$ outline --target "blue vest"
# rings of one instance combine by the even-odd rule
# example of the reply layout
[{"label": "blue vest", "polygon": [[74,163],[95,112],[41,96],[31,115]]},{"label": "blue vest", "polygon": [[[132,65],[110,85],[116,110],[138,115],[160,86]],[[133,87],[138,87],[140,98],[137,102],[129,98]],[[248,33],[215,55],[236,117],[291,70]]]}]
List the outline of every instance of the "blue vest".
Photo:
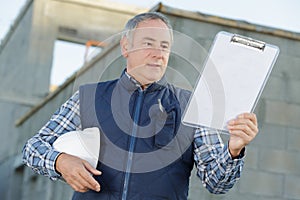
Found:
[{"label": "blue vest", "polygon": [[189,181],[190,174],[194,164],[193,157],[193,148],[192,143],[193,139],[194,129],[189,127],[184,126],[181,122],[181,117],[190,95],[189,91],[177,88],[167,82],[164,76],[159,82],[151,84],[146,90],[142,90],[135,84],[124,73],[119,79],[111,81],[85,85],[80,87],[80,110],[82,129],[90,127],[99,127],[101,134],[101,138],[99,158],[97,169],[102,171],[102,175],[93,177],[101,184],[101,192],[90,191],[83,193],[75,192],[73,196],[74,200],[84,199],[91,200],[144,200],[150,200],[171,199],[186,200],[188,195]]}]

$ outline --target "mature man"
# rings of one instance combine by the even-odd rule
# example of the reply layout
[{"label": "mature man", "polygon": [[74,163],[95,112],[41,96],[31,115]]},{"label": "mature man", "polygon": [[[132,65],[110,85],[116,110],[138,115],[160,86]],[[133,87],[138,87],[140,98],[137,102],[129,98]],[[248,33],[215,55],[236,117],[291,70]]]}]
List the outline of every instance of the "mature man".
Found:
[{"label": "mature man", "polygon": [[[258,132],[256,116],[252,113],[244,113],[227,123],[230,136],[229,143],[224,145],[217,133],[205,128],[197,129],[185,126],[181,122],[182,113],[190,96],[190,92],[176,87],[166,82],[165,73],[168,62],[172,40],[172,28],[167,18],[160,13],[143,13],[129,20],[120,43],[122,54],[127,61],[127,66],[119,79],[95,84],[85,85],[57,110],[50,120],[35,136],[28,140],[23,150],[23,159],[25,163],[39,173],[49,177],[53,180],[63,178],[75,191],[72,199],[139,199],[187,199],[190,173],[195,163],[197,170],[197,174],[206,188],[213,193],[224,193],[229,190],[240,176],[243,164],[245,146],[251,142]],[[93,168],[89,163],[75,156],[55,150],[52,145],[59,136],[70,131],[85,129],[91,127],[98,127],[101,131],[101,147],[97,169]]]}]

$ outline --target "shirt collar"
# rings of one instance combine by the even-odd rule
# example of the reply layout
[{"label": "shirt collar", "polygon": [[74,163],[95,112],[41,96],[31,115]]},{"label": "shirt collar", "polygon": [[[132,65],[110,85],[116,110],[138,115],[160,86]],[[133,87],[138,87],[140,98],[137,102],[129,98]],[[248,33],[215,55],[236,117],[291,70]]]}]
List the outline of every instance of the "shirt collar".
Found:
[{"label": "shirt collar", "polygon": [[[120,81],[121,83],[127,90],[132,91],[139,89],[142,90],[141,84],[136,79],[126,72],[126,69],[125,69],[122,74],[120,78]],[[144,91],[150,92],[162,89],[164,87],[167,85],[167,81],[165,75],[163,75],[163,77],[159,80],[153,83],[148,85],[148,86]]]}]

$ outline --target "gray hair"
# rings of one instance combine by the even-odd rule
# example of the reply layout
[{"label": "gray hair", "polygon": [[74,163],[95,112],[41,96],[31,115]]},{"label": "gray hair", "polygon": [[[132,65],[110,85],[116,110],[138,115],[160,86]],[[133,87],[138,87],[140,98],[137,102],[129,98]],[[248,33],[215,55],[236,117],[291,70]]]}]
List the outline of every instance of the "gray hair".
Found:
[{"label": "gray hair", "polygon": [[128,21],[122,34],[122,37],[127,37],[130,41],[131,39],[131,33],[138,25],[141,22],[154,19],[158,19],[163,21],[167,26],[169,28],[171,37],[171,42],[173,39],[173,33],[172,26],[168,18],[164,15],[160,13],[156,12],[149,12],[145,13],[139,14],[135,16]]}]

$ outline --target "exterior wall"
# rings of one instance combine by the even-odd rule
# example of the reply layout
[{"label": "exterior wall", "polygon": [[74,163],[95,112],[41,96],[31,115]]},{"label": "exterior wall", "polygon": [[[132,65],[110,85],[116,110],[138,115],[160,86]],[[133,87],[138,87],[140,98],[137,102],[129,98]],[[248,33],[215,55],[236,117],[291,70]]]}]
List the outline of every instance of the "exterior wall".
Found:
[{"label": "exterior wall", "polygon": [[16,147],[19,139],[20,131],[14,126],[15,121],[27,112],[33,104],[31,103],[37,102],[36,98],[29,90],[29,88],[32,83],[33,79],[22,79],[27,73],[34,74],[34,67],[27,64],[27,49],[30,47],[29,42],[32,11],[32,7],[30,6],[25,10],[18,26],[13,27],[14,30],[10,37],[6,37],[0,48],[0,123],[1,129],[0,162],[0,199],[17,199],[21,196],[10,188],[14,188],[20,192],[22,189],[19,183],[21,182],[23,176],[21,171],[14,167],[15,161],[15,155],[20,152]]},{"label": "exterior wall", "polygon": [[32,17],[33,9],[31,3],[23,12],[22,17],[17,25],[9,36],[10,37],[6,37],[3,43],[0,48],[0,98],[3,100],[19,102],[22,101],[27,104],[30,104],[34,97],[30,91],[31,89],[32,82],[36,82],[31,79],[22,80],[21,85],[20,82],[19,77],[29,77],[33,74],[36,67],[34,66],[30,66],[28,62],[28,51],[30,48],[30,39],[31,29]]},{"label": "exterior wall", "polygon": [[[161,11],[169,16],[176,31],[181,32],[197,41],[202,47],[196,49],[192,46],[194,42],[190,39],[184,39],[175,49],[171,57],[170,64],[176,73],[169,76],[170,81],[188,88],[195,83],[202,63],[216,33],[220,31],[228,31],[255,38],[279,46],[281,50],[280,55],[255,111],[258,115],[260,132],[258,136],[247,148],[246,164],[241,179],[228,194],[219,196],[210,194],[203,188],[200,181],[193,172],[190,187],[190,200],[202,199],[213,200],[236,200],[241,199],[250,200],[254,199],[261,200],[292,200],[300,199],[300,174],[299,170],[300,166],[299,148],[300,138],[300,126],[298,122],[300,115],[300,96],[298,90],[298,86],[300,82],[300,39],[291,39],[270,34],[265,34],[262,27],[258,27],[256,31],[245,30],[237,27],[210,23],[185,17],[174,13],[170,9]],[[37,19],[30,21],[34,7],[31,7],[20,23],[6,47],[0,53],[0,118],[2,129],[0,150],[0,199],[6,200],[19,199],[29,200],[42,199],[50,200],[59,199],[70,199],[72,192],[69,186],[61,182],[54,182],[45,177],[34,174],[31,170],[21,164],[21,150],[26,140],[34,134],[43,126],[58,107],[83,83],[106,80],[118,77],[124,67],[125,63],[121,56],[117,41],[112,41],[109,47],[82,68],[78,74],[72,77],[56,92],[49,96],[47,100],[39,104],[37,109],[33,111],[15,127],[15,122],[21,118],[29,108],[45,95],[51,67],[51,59],[45,55],[45,63],[38,73],[35,68],[43,64],[43,59],[33,59],[35,64],[27,66],[24,70],[19,67],[27,60],[26,50],[32,44],[38,52],[42,50],[43,45],[49,45],[46,52],[50,52],[56,36],[39,33],[44,42],[30,43],[31,38],[37,38],[36,32],[29,32],[36,30]],[[56,26],[54,22],[44,23],[44,30],[54,30],[50,26]],[[38,16],[37,12],[44,1],[40,1],[40,5],[36,3],[34,16]],[[44,43],[47,38],[53,38],[51,43]],[[9,84],[12,89],[6,90],[4,86]],[[40,74],[45,73],[43,79],[41,75],[34,76],[35,72]],[[188,70],[182,69],[182,66],[188,66]],[[14,80],[23,80],[21,84]],[[179,79],[178,73],[184,77]],[[9,75],[15,79],[8,79]],[[41,83],[41,87],[35,86]],[[13,93],[10,97],[8,92]],[[30,53],[30,57],[35,54]],[[18,59],[14,59],[16,54]]]}]

